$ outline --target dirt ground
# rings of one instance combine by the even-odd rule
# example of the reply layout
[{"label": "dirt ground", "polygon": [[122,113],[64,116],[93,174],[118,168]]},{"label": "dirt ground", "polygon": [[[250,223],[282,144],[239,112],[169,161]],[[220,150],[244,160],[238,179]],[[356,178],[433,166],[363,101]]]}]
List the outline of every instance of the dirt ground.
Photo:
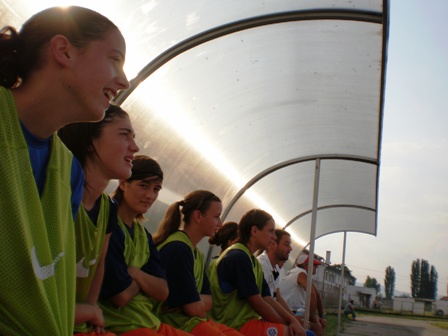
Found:
[{"label": "dirt ground", "polygon": [[357,321],[350,322],[345,324],[345,332],[338,334],[341,336],[354,336],[352,335],[361,336],[448,336],[448,330],[444,330],[431,325],[430,322],[425,321],[391,317],[376,316],[372,316],[362,316],[356,319]]}]

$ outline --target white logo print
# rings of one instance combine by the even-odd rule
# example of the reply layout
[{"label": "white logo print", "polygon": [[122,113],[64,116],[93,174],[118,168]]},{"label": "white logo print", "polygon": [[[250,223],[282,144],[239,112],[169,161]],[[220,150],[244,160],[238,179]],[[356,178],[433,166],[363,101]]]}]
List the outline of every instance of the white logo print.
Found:
[{"label": "white logo print", "polygon": [[267,336],[278,336],[278,332],[277,328],[273,327],[269,327],[266,331]]},{"label": "white logo print", "polygon": [[[89,276],[89,268],[84,267],[83,265],[85,258],[84,256],[76,265],[76,276],[79,278],[85,278]],[[91,266],[95,264],[96,262],[96,258],[89,262],[89,266]]]},{"label": "white logo print", "polygon": [[37,259],[35,247],[33,246],[32,251],[31,249],[31,254],[33,269],[35,274],[39,279],[44,280],[55,275],[55,265],[64,254],[64,252],[62,252],[54,259],[53,263],[50,264],[45,266],[40,266],[38,259]]}]

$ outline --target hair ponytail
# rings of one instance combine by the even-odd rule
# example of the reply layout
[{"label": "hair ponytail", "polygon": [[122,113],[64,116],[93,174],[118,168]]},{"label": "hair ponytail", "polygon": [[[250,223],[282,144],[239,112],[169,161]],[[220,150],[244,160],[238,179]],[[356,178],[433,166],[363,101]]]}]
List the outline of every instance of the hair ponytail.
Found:
[{"label": "hair ponytail", "polygon": [[238,237],[238,224],[235,222],[227,222],[223,224],[223,225],[215,234],[214,236],[209,238],[209,244],[214,245],[221,247],[222,252],[223,251],[230,246],[228,246],[228,241],[231,240],[236,240]]},{"label": "hair ponytail", "polygon": [[[212,202],[222,202],[219,198],[211,192],[206,190],[198,190],[191,192],[185,196],[184,200],[173,203],[168,209],[158,228],[157,232],[152,236],[156,245],[160,244],[179,228],[182,220],[186,226],[189,225],[191,217],[194,211],[198,210],[204,213],[209,209]],[[182,210],[179,209],[182,205]]]},{"label": "hair ponytail", "polygon": [[20,68],[20,64],[18,56],[18,52],[20,40],[17,31],[13,27],[7,26],[0,30],[0,85],[7,88],[13,88],[19,83],[19,79],[21,76]]},{"label": "hair ponytail", "polygon": [[181,222],[181,216],[180,207],[182,201],[178,201],[170,205],[156,232],[154,233],[153,238],[154,242],[156,246],[164,241],[173,233],[179,229]]}]

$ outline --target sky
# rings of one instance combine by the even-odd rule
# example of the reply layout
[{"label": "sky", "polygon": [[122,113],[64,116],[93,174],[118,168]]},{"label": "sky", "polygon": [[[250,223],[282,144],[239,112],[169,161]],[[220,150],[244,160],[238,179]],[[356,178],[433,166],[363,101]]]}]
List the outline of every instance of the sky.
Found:
[{"label": "sky", "polygon": [[[367,276],[376,278],[384,290],[385,269],[389,266],[394,268],[396,275],[395,294],[401,292],[410,293],[411,263],[417,259],[424,259],[436,268],[438,275],[438,296],[447,296],[448,273],[448,21],[445,16],[448,11],[448,0],[391,0],[386,86],[380,172],[377,236],[347,232],[346,255],[345,263],[357,279],[357,285],[362,286]],[[342,262],[343,232],[316,239],[315,253],[325,257],[326,251],[331,251],[333,264]]]}]

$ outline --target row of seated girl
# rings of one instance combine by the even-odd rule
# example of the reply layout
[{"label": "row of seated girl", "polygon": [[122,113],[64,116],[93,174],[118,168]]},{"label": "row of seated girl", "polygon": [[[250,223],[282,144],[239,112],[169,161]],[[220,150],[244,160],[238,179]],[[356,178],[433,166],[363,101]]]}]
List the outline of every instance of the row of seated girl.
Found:
[{"label": "row of seated girl", "polygon": [[[144,155],[134,155],[139,149],[134,140],[134,131],[128,114],[119,107],[111,105],[102,121],[95,123],[77,123],[66,126],[59,131],[59,136],[80,162],[85,174],[84,194],[75,224],[76,235],[77,287],[75,318],[77,335],[104,333],[124,335],[285,335],[305,335],[305,331],[294,317],[285,310],[271,297],[260,265],[253,255],[257,249],[266,249],[274,238],[275,223],[271,215],[262,210],[252,209],[245,214],[238,225],[238,241],[223,252],[210,269],[210,280],[206,272],[204,256],[196,245],[205,237],[213,238],[222,225],[221,220],[222,204],[220,198],[207,190],[196,190],[186,195],[183,200],[171,204],[153,237],[142,224],[143,216],[157,199],[163,183],[163,171],[156,161]],[[111,179],[119,179],[118,188],[110,196],[103,192]]]},{"label": "row of seated girl", "polygon": [[[147,201],[138,191],[151,188],[155,199],[162,183],[161,168],[151,160],[150,170],[137,170],[139,160],[132,160],[139,149],[134,139],[134,132],[129,116],[118,107],[108,105],[119,93],[130,86],[123,69],[127,45],[117,26],[103,15],[83,7],[70,6],[48,8],[34,15],[22,25],[20,31],[8,26],[0,30],[0,138],[2,190],[0,205],[0,225],[2,229],[0,251],[2,260],[0,291],[0,335],[64,335],[111,332],[120,334],[132,332],[142,335],[178,335],[188,333],[207,335],[232,334],[261,334],[256,330],[244,331],[247,324],[261,316],[273,323],[267,334],[303,334],[295,322],[279,313],[274,305],[257,305],[262,293],[262,286],[257,283],[256,295],[237,298],[250,303],[253,311],[233,300],[226,310],[229,286],[220,293],[220,268],[211,279],[211,287],[204,271],[203,256],[195,245],[203,236],[212,236],[220,224],[221,201],[208,191],[195,191],[172,206],[155,237],[155,244],[139,221],[154,200]],[[273,220],[250,222],[250,238],[236,245],[251,263],[250,251],[272,236],[263,228],[273,226]],[[114,197],[122,201],[116,202],[104,192],[111,179],[119,179],[120,185]],[[185,223],[179,232],[181,212]],[[239,290],[239,282],[227,282]]]}]

